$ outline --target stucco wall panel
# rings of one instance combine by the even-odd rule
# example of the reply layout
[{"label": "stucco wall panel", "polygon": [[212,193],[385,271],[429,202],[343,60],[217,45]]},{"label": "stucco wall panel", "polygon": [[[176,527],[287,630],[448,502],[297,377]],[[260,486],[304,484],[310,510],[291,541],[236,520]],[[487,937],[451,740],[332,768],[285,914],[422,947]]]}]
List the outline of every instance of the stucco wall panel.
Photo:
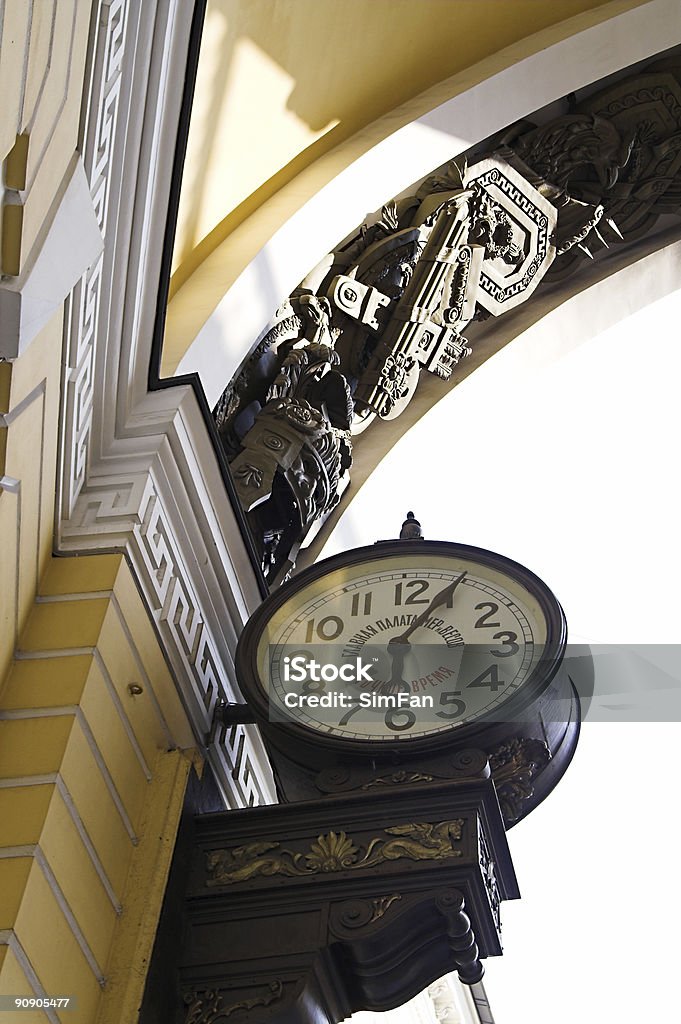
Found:
[{"label": "stucco wall panel", "polygon": [[[13,949],[8,946],[1,946],[0,951],[0,988],[3,992],[12,993],[18,996],[24,996],[29,998],[35,994],[21,966]],[[45,1024],[47,1019],[42,1011],[28,1011],[22,1011],[22,1021],[26,1024]]]},{"label": "stucco wall panel", "polygon": [[[89,0],[59,0],[58,4],[48,0],[44,3],[5,3],[0,42],[0,65],[4,67],[2,126],[0,130],[0,157],[8,159],[10,189],[5,193],[3,221],[3,272],[17,277],[31,260],[46,223],[58,204],[69,166],[77,149],[80,110],[91,7]],[[10,100],[5,107],[4,95]]]},{"label": "stucco wall panel", "polygon": [[55,787],[40,837],[40,847],[96,961],[104,971],[118,915],[104,888],[60,793]]},{"label": "stucco wall panel", "polygon": [[0,94],[3,98],[3,115],[0,119],[0,159],[4,159],[13,147],[17,134],[21,131],[25,72],[25,66],[28,54],[30,21],[30,5],[26,3],[9,3],[3,5],[2,18],[2,33],[0,37]]},{"label": "stucco wall panel", "polygon": [[[100,1003],[112,1019],[129,1021],[140,999],[146,962],[151,948],[192,758],[166,750],[177,742],[158,710],[129,691],[144,662],[157,670],[178,700],[160,650],[152,651],[153,633],[122,555],[52,560],[21,637],[20,648],[0,693],[0,813],[5,824],[0,852],[0,883],[13,895],[0,898],[3,963],[0,984],[22,971],[23,985],[13,991],[34,994],[60,992],[77,995],[78,1007],[68,1015],[73,1024],[94,1024]],[[112,971],[118,1000],[127,999],[128,1018],[111,1016],[121,1008],[100,986]],[[54,979],[64,958],[67,962],[58,982]],[[143,657],[136,648],[135,636],[145,648]],[[50,943],[38,932],[50,929]],[[180,731],[192,735],[185,720]],[[119,684],[114,686],[107,665]]]},{"label": "stucco wall panel", "polygon": [[16,362],[4,366],[6,382],[4,401],[0,407],[0,433],[4,439],[4,463],[0,477],[0,572],[3,583],[3,598],[0,616],[0,678],[4,676],[19,635],[32,606],[39,579],[48,563],[52,548],[57,442],[57,421],[60,385],[59,374],[63,314],[61,308],[36,338],[30,349]]}]

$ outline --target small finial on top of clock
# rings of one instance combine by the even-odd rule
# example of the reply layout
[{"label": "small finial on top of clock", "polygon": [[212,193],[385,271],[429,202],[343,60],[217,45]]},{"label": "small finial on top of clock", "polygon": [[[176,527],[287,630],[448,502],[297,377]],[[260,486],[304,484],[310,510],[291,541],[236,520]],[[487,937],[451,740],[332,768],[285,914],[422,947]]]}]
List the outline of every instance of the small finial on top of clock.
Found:
[{"label": "small finial on top of clock", "polygon": [[410,540],[423,539],[423,535],[420,523],[416,519],[413,512],[409,511],[406,519],[403,523],[400,533],[400,540]]}]

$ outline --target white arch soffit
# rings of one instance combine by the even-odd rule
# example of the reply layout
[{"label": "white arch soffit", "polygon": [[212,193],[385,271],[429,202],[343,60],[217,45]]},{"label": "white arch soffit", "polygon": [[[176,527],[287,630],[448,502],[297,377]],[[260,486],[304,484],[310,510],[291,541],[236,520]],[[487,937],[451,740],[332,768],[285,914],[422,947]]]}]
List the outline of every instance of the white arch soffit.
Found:
[{"label": "white arch soffit", "polygon": [[[417,97],[420,109],[431,95],[440,99],[445,89],[453,96],[405,125],[404,114],[416,101],[403,105],[363,131],[373,134],[377,126],[397,122],[403,125],[346,165],[337,175],[308,197],[251,260],[218,302],[220,283],[233,275],[239,228],[206,259],[172,301],[181,319],[182,305],[213,291],[217,304],[180,361],[175,374],[197,373],[211,408],[263,332],[276,309],[313,267],[370,213],[445,162],[532,111],[681,42],[681,4],[676,0],[652,0],[634,8],[617,1],[595,12],[605,20],[581,30],[582,15],[522,41],[523,49],[533,45],[535,52],[515,62],[520,44],[506,49]],[[311,193],[325,161],[341,162],[341,157],[362,146],[362,131],[304,171],[252,216],[261,217],[307,188]],[[545,45],[558,30],[573,32],[567,38]]]}]

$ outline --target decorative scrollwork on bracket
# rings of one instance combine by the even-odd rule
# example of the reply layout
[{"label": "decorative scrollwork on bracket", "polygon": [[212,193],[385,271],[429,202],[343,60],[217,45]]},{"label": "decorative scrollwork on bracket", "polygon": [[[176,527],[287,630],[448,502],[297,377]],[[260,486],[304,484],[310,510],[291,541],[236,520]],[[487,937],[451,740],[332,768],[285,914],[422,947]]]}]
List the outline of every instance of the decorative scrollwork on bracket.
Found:
[{"label": "decorative scrollwork on bracket", "polygon": [[391,893],[368,899],[356,899],[348,900],[334,907],[332,911],[332,919],[336,928],[341,933],[346,930],[353,931],[366,927],[383,918],[391,906],[402,899],[401,893]]},{"label": "decorative scrollwork on bracket", "polygon": [[490,756],[490,766],[506,826],[512,825],[522,817],[524,806],[534,793],[534,780],[550,761],[552,755],[544,741],[532,738],[514,738],[498,747]]},{"label": "decorative scrollwork on bracket", "polygon": [[479,861],[483,878],[487,891],[490,904],[498,934],[501,932],[501,897],[496,877],[495,865],[484,835],[480,830],[479,835]]},{"label": "decorative scrollwork on bracket", "polygon": [[183,994],[183,1000],[187,1008],[185,1020],[185,1024],[220,1024],[232,1015],[240,1011],[247,1011],[257,1006],[267,1006],[280,998],[283,992],[283,985],[281,981],[277,980],[272,982],[262,994],[230,1004],[224,1005],[223,995],[217,990],[207,990],[187,989]]},{"label": "decorative scrollwork on bracket", "polygon": [[361,788],[363,790],[386,785],[390,786],[395,785],[421,783],[428,783],[433,781],[435,776],[431,774],[414,771],[409,771],[401,769],[386,775],[377,776],[362,785]]}]

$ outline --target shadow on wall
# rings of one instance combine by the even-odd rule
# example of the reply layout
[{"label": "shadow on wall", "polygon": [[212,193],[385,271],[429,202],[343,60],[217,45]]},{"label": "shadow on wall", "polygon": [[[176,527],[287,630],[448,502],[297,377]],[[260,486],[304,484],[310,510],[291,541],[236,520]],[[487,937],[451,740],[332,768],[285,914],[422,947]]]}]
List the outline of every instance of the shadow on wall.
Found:
[{"label": "shadow on wall", "polygon": [[[383,114],[444,79],[536,31],[599,4],[591,0],[563,0],[557,13],[554,5],[538,5],[535,0],[463,0],[420,0],[344,0],[208,0],[190,136],[190,156],[185,169],[174,266],[179,267],[209,234],[214,236],[207,252],[259,204],[316,157]],[[260,199],[248,200],[262,188]]]},{"label": "shadow on wall", "polygon": [[[230,36],[224,11],[219,8],[230,6],[229,0],[220,0],[210,4],[204,25],[197,81],[197,88],[191,114],[190,144],[205,156],[200,160],[186,160],[183,171],[181,199],[176,230],[175,260],[178,265],[190,254],[199,240],[197,233],[206,192],[206,185],[211,166],[211,141],[225,105],[234,49],[234,38]],[[221,52],[220,60],[207,61],[203,56],[207,47],[214,52],[218,47]],[[203,68],[209,68],[211,72],[209,81],[202,81]]]}]

